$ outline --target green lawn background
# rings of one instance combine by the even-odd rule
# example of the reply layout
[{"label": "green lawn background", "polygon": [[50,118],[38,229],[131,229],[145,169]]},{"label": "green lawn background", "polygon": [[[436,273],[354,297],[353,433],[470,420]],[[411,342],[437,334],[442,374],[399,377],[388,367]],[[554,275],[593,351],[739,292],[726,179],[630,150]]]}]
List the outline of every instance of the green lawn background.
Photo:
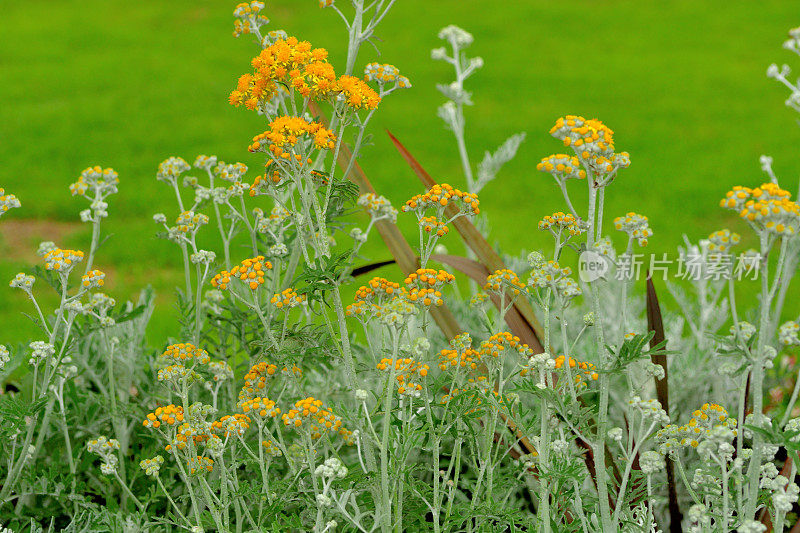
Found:
[{"label": "green lawn background", "polygon": [[[799,166],[795,156],[800,137],[795,114],[784,106],[786,91],[764,75],[768,64],[797,58],[780,47],[788,29],[800,23],[796,4],[786,1],[571,1],[538,0],[497,2],[399,0],[377,31],[380,57],[366,44],[357,64],[378,60],[395,64],[413,82],[413,88],[386,97],[372,123],[373,143],[365,148],[361,163],[378,190],[398,205],[421,188],[383,133],[390,128],[438,180],[464,184],[454,142],[435,113],[443,99],[434,86],[453,79],[448,65],[430,60],[430,49],[441,45],[435,34],[446,24],[459,24],[476,36],[469,54],[482,56],[486,65],[467,83],[476,105],[467,111],[468,145],[474,164],[511,134],[522,130],[529,134],[518,156],[480,196],[492,227],[491,239],[510,252],[547,246],[547,237],[534,229],[537,219],[563,207],[551,178],[534,170],[540,158],[563,149],[547,132],[557,117],[569,113],[599,118],[616,131],[616,149],[630,151],[632,164],[607,192],[607,214],[613,216],[632,210],[648,215],[655,234],[647,251],[672,253],[686,232],[694,240],[726,225],[747,234],[742,224],[716,204],[730,186],[762,183],[758,157],[770,153],[785,187],[795,191]],[[180,258],[173,244],[156,239],[152,213],[177,214],[170,193],[154,177],[159,161],[176,154],[191,162],[199,152],[256,165],[245,149],[252,136],[264,130],[264,122],[251,112],[228,106],[227,95],[257,50],[251,39],[231,37],[234,2],[208,1],[31,0],[26,2],[4,2],[0,26],[0,186],[19,197],[23,206],[0,219],[16,224],[0,243],[0,281],[27,267],[40,239],[54,239],[55,223],[76,222],[85,201],[70,197],[67,187],[85,166],[113,166],[120,173],[120,194],[112,198],[104,233],[114,234],[98,254],[97,267],[109,271],[108,293],[122,300],[150,282],[160,293],[154,339],[176,334],[171,287],[180,280]],[[319,9],[313,0],[268,2],[269,29],[281,29],[329,50],[334,67],[343,68],[346,32],[335,12]],[[19,311],[27,309],[23,294],[0,287],[0,343],[15,343],[36,334],[32,325]],[[90,233],[86,226],[60,239],[59,245],[86,248]],[[389,257],[376,238],[366,250],[376,261]],[[30,229],[33,218],[54,223]],[[454,246],[458,239],[453,233],[444,244]]]}]

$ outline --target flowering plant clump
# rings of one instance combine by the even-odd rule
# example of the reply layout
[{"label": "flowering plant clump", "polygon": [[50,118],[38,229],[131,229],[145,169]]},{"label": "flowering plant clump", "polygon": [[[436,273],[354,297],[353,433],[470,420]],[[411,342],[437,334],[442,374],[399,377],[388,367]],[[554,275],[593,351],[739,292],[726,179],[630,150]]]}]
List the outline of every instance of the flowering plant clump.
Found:
[{"label": "flowering plant clump", "polygon": [[[359,50],[374,34],[394,2],[352,0],[352,16],[331,0],[319,2],[346,21],[347,57],[330,59],[328,52],[279,30],[270,30],[263,1],[235,5],[233,34],[254,39],[257,50],[248,71],[230,82],[229,104],[264,117],[263,130],[242,134],[241,147],[260,158],[254,170],[204,154],[189,162],[174,155],[158,165],[154,177],[175,194],[175,209],[152,217],[183,260],[184,275],[175,306],[180,326],[167,338],[153,341],[145,335],[155,301],[151,290],[123,305],[99,290],[115,289],[103,269],[101,228],[112,195],[126,184],[112,168],[88,167],[68,189],[90,203],[78,216],[93,228],[83,252],[43,242],[37,251],[42,264],[8,281],[30,300],[39,334],[24,345],[0,344],[0,382],[15,383],[0,395],[0,520],[10,528],[100,531],[396,531],[473,532],[756,531],[798,529],[797,462],[800,458],[800,373],[786,354],[800,344],[800,318],[782,312],[800,259],[800,206],[780,184],[766,155],[761,164],[770,181],[755,187],[734,186],[719,203],[746,234],[725,228],[679,248],[681,263],[699,273],[688,288],[668,284],[678,310],[659,304],[652,281],[641,298],[630,257],[656,235],[647,216],[631,211],[609,219],[604,200],[632,159],[616,149],[614,132],[601,121],[570,114],[556,119],[550,133],[565,151],[542,158],[536,169],[554,177],[563,211],[531,214],[553,247],[520,256],[499,254],[484,238],[488,225],[477,195],[518,151],[525,134],[514,135],[473,169],[466,146],[464,107],[474,103],[464,84],[484,63],[465,54],[474,36],[453,25],[438,33],[446,45],[430,55],[453,66],[456,81],[437,87],[447,100],[438,110],[458,147],[464,186],[436,183],[397,141],[425,185],[398,210],[373,188],[356,162],[372,118],[389,95],[412,84],[395,65],[371,62],[354,76]],[[379,231],[403,274],[370,273],[384,264],[360,265],[362,245]],[[760,293],[748,308],[735,280],[734,247],[752,240],[759,248],[742,253],[740,266],[760,274]],[[788,105],[800,111],[800,88],[787,81],[788,67],[767,71],[793,91]],[[465,240],[467,257],[452,256],[440,248],[442,238]],[[407,216],[418,228],[409,245],[395,223]],[[0,215],[23,205],[0,188]],[[800,54],[800,30],[792,30],[786,48]],[[39,305],[48,286],[55,291],[54,307]],[[574,187],[586,187],[586,203],[573,202]]]}]

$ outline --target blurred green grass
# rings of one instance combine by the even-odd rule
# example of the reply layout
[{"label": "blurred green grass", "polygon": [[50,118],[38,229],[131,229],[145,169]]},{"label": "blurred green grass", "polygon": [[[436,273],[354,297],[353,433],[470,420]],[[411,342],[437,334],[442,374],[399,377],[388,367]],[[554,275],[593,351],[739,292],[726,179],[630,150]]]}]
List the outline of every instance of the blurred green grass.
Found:
[{"label": "blurred green grass", "polygon": [[[453,22],[476,36],[469,55],[482,55],[486,64],[468,83],[476,105],[467,110],[468,145],[474,164],[511,134],[523,130],[529,134],[518,156],[480,196],[492,228],[490,238],[509,252],[548,246],[547,237],[534,229],[539,217],[564,208],[550,177],[534,171],[539,159],[562,148],[547,132],[558,116],[571,113],[600,118],[616,132],[617,149],[631,152],[632,165],[608,191],[606,212],[610,217],[632,210],[648,215],[655,233],[648,251],[673,253],[685,232],[694,240],[726,225],[745,233],[745,228],[716,202],[733,185],[762,183],[758,157],[770,153],[785,187],[796,191],[798,130],[795,115],[784,107],[785,91],[764,75],[768,64],[793,60],[780,46],[789,27],[798,25],[796,5],[776,0],[759,2],[607,1],[473,3],[451,0],[398,2],[377,31],[380,57],[366,44],[357,64],[378,60],[396,64],[415,86],[385,99],[372,123],[373,143],[365,148],[361,163],[378,190],[398,205],[421,188],[382,132],[390,128],[438,180],[463,183],[454,141],[435,114],[442,100],[434,84],[452,81],[448,65],[430,60],[430,49],[439,46],[438,29]],[[24,203],[0,221],[35,219],[76,223],[83,201],[70,197],[67,187],[87,165],[113,166],[121,176],[120,194],[112,198],[105,234],[113,234],[100,251],[96,265],[113,273],[107,291],[119,299],[128,298],[148,282],[158,290],[160,306],[151,336],[175,335],[176,322],[172,316],[172,287],[181,280],[179,252],[169,243],[156,239],[151,217],[154,212],[176,213],[167,190],[154,177],[158,162],[174,154],[191,161],[199,152],[256,165],[245,146],[265,125],[255,114],[228,106],[226,96],[257,50],[251,40],[231,37],[233,3],[207,0],[183,1],[33,0],[5,4],[0,23],[4,43],[0,47],[0,153],[3,163],[0,185]],[[270,25],[329,49],[334,66],[343,68],[346,33],[335,12],[318,9],[316,1],[269,1]],[[21,341],[34,334],[34,327],[19,311],[25,307],[24,296],[4,288],[0,300],[3,342]],[[27,264],[39,241],[53,238],[45,234],[25,236],[26,251],[12,250],[11,240],[0,242],[0,279],[9,279]],[[58,244],[86,248],[90,232],[84,226]],[[388,257],[376,237],[365,252],[377,261]],[[455,246],[454,234],[444,244]]]}]

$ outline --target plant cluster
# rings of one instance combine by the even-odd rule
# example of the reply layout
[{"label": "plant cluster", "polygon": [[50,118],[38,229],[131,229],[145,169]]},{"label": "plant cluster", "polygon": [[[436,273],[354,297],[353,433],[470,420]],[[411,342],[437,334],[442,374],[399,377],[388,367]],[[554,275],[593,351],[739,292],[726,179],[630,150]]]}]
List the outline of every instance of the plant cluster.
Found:
[{"label": "plant cluster", "polygon": [[[744,237],[725,228],[680,249],[681,259],[699,273],[688,286],[668,285],[680,312],[663,314],[650,280],[646,299],[638,296],[627,260],[654,235],[647,217],[631,211],[606,221],[605,195],[632,159],[616,148],[615,133],[601,121],[567,114],[549,130],[564,152],[544,157],[536,170],[553,176],[565,210],[542,216],[537,228],[553,237],[551,250],[501,258],[487,243],[478,194],[516,153],[525,134],[514,135],[473,169],[466,147],[463,107],[473,103],[464,83],[484,62],[465,55],[474,38],[463,29],[448,25],[438,36],[448,44],[431,55],[453,66],[456,80],[439,88],[447,100],[438,113],[455,136],[466,187],[435,182],[395,138],[395,143],[426,189],[396,209],[373,189],[357,162],[369,123],[385,97],[412,84],[394,65],[370,63],[354,77],[358,55],[394,2],[353,0],[350,10],[322,0],[345,22],[348,38],[346,67],[337,75],[326,50],[267,26],[263,2],[241,3],[234,10],[234,36],[252,36],[259,50],[245,73],[231,83],[230,104],[263,118],[264,130],[242,139],[242,148],[264,156],[258,169],[201,154],[192,163],[174,156],[159,164],[156,176],[176,199],[175,211],[152,216],[183,261],[185,283],[175,291],[180,328],[158,348],[144,342],[154,304],[151,290],[122,306],[105,294],[106,274],[97,268],[109,198],[124,184],[112,168],[88,167],[69,190],[90,202],[79,218],[93,228],[86,252],[41,243],[41,264],[9,281],[30,299],[40,335],[25,346],[0,346],[0,378],[11,385],[0,397],[0,518],[8,531],[385,531],[740,531],[782,530],[797,523],[800,376],[782,353],[800,344],[800,321],[779,322],[800,257],[800,208],[763,159],[767,183],[733,187],[720,202],[750,232]],[[742,256],[757,271],[760,293],[751,310],[739,310],[732,248],[746,240],[759,245]],[[377,230],[404,274],[394,280],[373,274],[382,264],[359,266],[362,245]],[[445,254],[440,242],[458,233],[471,250],[466,258]],[[395,226],[398,217],[416,218],[417,238],[412,248]],[[768,73],[792,89],[789,105],[800,110],[800,88],[786,81],[788,66]],[[604,260],[607,276],[583,276],[585,257]],[[50,310],[39,305],[42,284],[57,292],[58,304]],[[0,215],[22,206],[17,198],[0,190]],[[588,203],[577,208],[570,195],[576,186],[588,187]],[[786,47],[800,54],[800,30],[793,30]],[[611,226],[624,236],[618,250],[606,231]],[[365,228],[352,223],[358,209],[368,216]],[[571,268],[580,256],[579,277]]]}]

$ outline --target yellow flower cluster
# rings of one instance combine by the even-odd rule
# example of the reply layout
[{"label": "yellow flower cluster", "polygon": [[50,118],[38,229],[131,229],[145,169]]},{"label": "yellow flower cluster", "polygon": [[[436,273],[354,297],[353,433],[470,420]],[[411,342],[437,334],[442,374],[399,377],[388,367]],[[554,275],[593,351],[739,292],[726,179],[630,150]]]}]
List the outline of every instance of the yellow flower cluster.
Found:
[{"label": "yellow flower cluster", "polygon": [[579,235],[585,231],[585,227],[571,214],[566,214],[562,212],[556,212],[551,215],[546,215],[538,224],[539,230],[549,230],[555,234],[559,234],[566,230],[572,236]]},{"label": "yellow flower cluster", "polygon": [[[580,116],[569,115],[558,119],[550,132],[555,138],[562,140],[565,146],[571,147],[582,162],[596,174],[609,174],[620,168],[627,168],[630,164],[629,156],[626,152],[614,153],[613,131],[596,119],[586,119]],[[554,170],[545,170],[552,173]],[[562,173],[561,179],[565,179]]]},{"label": "yellow flower cluster", "polygon": [[234,22],[234,30],[233,34],[236,38],[243,34],[248,34],[256,30],[262,25],[268,23],[268,18],[260,13],[264,7],[264,3],[259,1],[255,1],[241,3],[237,5],[233,13],[236,18]]},{"label": "yellow flower cluster", "polygon": [[148,413],[143,422],[143,426],[145,427],[157,429],[162,425],[160,424],[173,425],[184,421],[183,407],[171,404],[166,406],[157,408],[154,412]]},{"label": "yellow flower cluster", "polygon": [[236,89],[229,95],[229,102],[237,107],[243,104],[249,109],[254,110],[262,103],[269,101],[280,92],[291,90],[305,98],[322,99],[341,97],[347,106],[356,109],[375,109],[380,101],[380,96],[361,79],[350,76],[343,76],[337,79],[334,69],[327,60],[328,52],[321,48],[313,48],[308,41],[299,41],[294,37],[277,39],[252,60],[253,73],[244,75],[239,78]]},{"label": "yellow flower cluster", "polygon": [[206,351],[190,343],[176,343],[168,346],[160,357],[165,360],[170,360],[176,364],[181,365],[187,362],[196,361],[200,364],[204,365],[210,363],[210,357]]},{"label": "yellow flower cluster", "polygon": [[510,288],[511,291],[515,296],[520,294],[520,291],[525,289],[525,285],[520,281],[516,273],[508,269],[500,269],[491,274],[486,278],[486,282],[483,288],[488,291],[493,291],[499,293],[504,293],[506,288]]},{"label": "yellow flower cluster", "polygon": [[562,140],[565,146],[572,147],[582,159],[587,159],[593,154],[606,155],[614,152],[613,131],[596,119],[586,119],[580,116],[568,115],[558,119],[549,133],[556,138]]},{"label": "yellow flower cluster", "polygon": [[446,284],[452,283],[455,278],[453,275],[443,270],[425,269],[418,269],[416,272],[412,273],[404,280],[406,287],[404,294],[405,299],[414,304],[420,304],[426,307],[433,305],[440,306],[444,304],[440,289]]},{"label": "yellow flower cluster", "polygon": [[354,109],[367,109],[372,110],[376,109],[381,100],[380,96],[363,81],[359,78],[351,76],[343,75],[337,81],[337,88],[347,105]]},{"label": "yellow flower cluster", "polygon": [[731,247],[739,243],[741,239],[739,234],[732,232],[728,229],[722,229],[709,235],[708,240],[709,240],[708,249],[711,252],[723,254],[727,252]]},{"label": "yellow flower cluster", "polygon": [[250,417],[242,413],[238,413],[231,415],[224,415],[218,420],[212,422],[212,429],[227,438],[232,434],[242,436],[251,425],[251,421]]},{"label": "yellow flower cluster", "polygon": [[389,281],[381,277],[373,277],[368,284],[357,289],[354,298],[354,303],[347,306],[346,313],[349,316],[360,316],[373,311],[378,307],[393,298],[403,294],[399,283]]},{"label": "yellow flower cluster", "polygon": [[274,376],[278,369],[276,365],[262,361],[252,366],[248,372],[244,377],[244,384],[239,395],[240,400],[245,400],[254,397],[255,393],[266,388],[266,382],[268,377]]},{"label": "yellow flower cluster", "polygon": [[302,304],[306,301],[306,296],[298,294],[294,289],[290,287],[272,297],[270,301],[276,308],[281,309],[285,308],[290,309],[298,306]]},{"label": "yellow flower cluster", "polygon": [[788,191],[782,189],[776,184],[770,182],[753,189],[737,186],[727,193],[725,198],[720,201],[720,206],[731,209],[738,212],[740,217],[748,221],[756,227],[778,235],[795,235],[800,227],[800,205],[790,199],[791,195]]},{"label": "yellow flower cluster", "polygon": [[341,418],[337,416],[323,406],[322,401],[312,397],[308,397],[297,401],[294,405],[294,408],[283,414],[282,419],[284,425],[297,428],[301,428],[305,423],[311,437],[314,438],[320,438],[324,432],[337,432],[349,442],[351,433],[343,427]]},{"label": "yellow flower cluster", "polygon": [[414,380],[413,377],[423,378],[428,375],[429,367],[427,364],[423,364],[411,358],[399,358],[395,359],[387,358],[383,358],[376,366],[377,369],[383,371],[390,371],[393,365],[396,379],[398,383],[398,394],[405,395],[418,396],[422,388],[421,384]]},{"label": "yellow flower cluster", "polygon": [[223,270],[218,274],[214,276],[210,282],[212,286],[221,290],[226,290],[232,279],[238,280],[252,290],[256,290],[261,285],[265,283],[265,270],[272,270],[272,264],[265,260],[264,256],[257,256],[257,257],[245,259],[240,264],[235,266],[229,271]]},{"label": "yellow flower cluster", "polygon": [[241,403],[241,408],[244,413],[248,413],[252,412],[253,415],[263,418],[271,417],[274,418],[281,414],[280,408],[276,407],[275,402],[266,397],[255,397]]},{"label": "yellow flower cluster", "polygon": [[[274,159],[288,159],[293,156],[294,160],[302,165],[303,158],[302,154],[294,154],[284,149],[288,147],[290,151],[298,142],[300,138],[304,136],[312,140],[316,149],[333,149],[336,137],[333,132],[316,122],[311,122],[300,117],[282,116],[276,118],[270,122],[268,130],[254,137],[252,144],[247,148],[251,152],[264,152],[269,151]],[[312,162],[306,158],[306,162]]]},{"label": "yellow flower cluster", "polygon": [[86,274],[82,276],[82,286],[87,289],[101,287],[105,284],[104,283],[105,273],[99,270],[91,270]]},{"label": "yellow flower cluster", "polygon": [[380,277],[373,277],[368,283],[368,284],[357,289],[355,296],[355,300],[371,301],[380,300],[384,297],[390,297],[399,291],[400,287],[399,283],[391,282],[384,278]]},{"label": "yellow flower cluster", "polygon": [[435,233],[439,238],[449,233],[449,229],[446,224],[435,216],[429,216],[427,217],[423,217],[419,219],[418,224],[426,233]]},{"label": "yellow flower cluster", "polygon": [[630,239],[636,239],[641,247],[648,245],[648,237],[652,236],[653,232],[649,226],[648,217],[633,212],[629,212],[623,217],[615,217],[614,222],[615,228],[628,234]]},{"label": "yellow flower cluster", "polygon": [[570,275],[572,271],[569,267],[562,267],[555,261],[549,261],[532,270],[530,275],[529,284],[534,287],[544,287],[561,280]]},{"label": "yellow flower cluster", "polygon": [[657,433],[657,438],[663,442],[663,448],[669,449],[677,445],[696,448],[700,440],[711,436],[714,429],[721,427],[730,430],[735,437],[738,432],[736,419],[728,417],[728,411],[718,404],[706,403],[692,413],[692,417],[687,424],[680,426],[669,424]]},{"label": "yellow flower cluster", "polygon": [[445,183],[446,184],[436,184],[423,194],[416,195],[406,202],[402,209],[403,212],[413,211],[421,215],[426,210],[430,208],[442,210],[452,202],[458,207],[461,214],[476,215],[480,213],[479,202],[477,195],[459,190]]},{"label": "yellow flower cluster", "polygon": [[0,188],[0,215],[6,213],[9,209],[13,208],[17,208],[21,207],[21,203],[15,195],[11,194],[5,194],[5,190],[2,188]]},{"label": "yellow flower cluster", "polygon": [[119,183],[118,174],[113,168],[103,168],[99,166],[87,167],[81,174],[76,182],[70,184],[69,188],[72,195],[79,195],[83,196],[90,187],[105,192],[116,192],[116,187]]},{"label": "yellow flower cluster", "polygon": [[526,358],[531,356],[533,352],[527,344],[521,342],[520,338],[508,332],[500,332],[493,335],[487,340],[482,342],[480,350],[481,357],[490,356],[497,359],[505,349],[512,349],[516,351],[522,356]]},{"label": "yellow flower cluster", "polygon": [[78,263],[82,262],[85,254],[81,251],[57,248],[50,251],[44,256],[45,266],[46,270],[53,270],[62,273],[69,273],[74,267]]},{"label": "yellow flower cluster", "polygon": [[177,429],[176,434],[172,442],[165,447],[165,451],[172,451],[173,447],[183,451],[187,446],[190,438],[195,444],[198,444],[204,442],[214,435],[206,432],[207,431],[199,431],[187,423],[183,423]]},{"label": "yellow flower cluster", "polygon": [[537,165],[537,170],[549,173],[559,182],[563,182],[568,179],[582,179],[586,177],[586,171],[581,168],[581,163],[577,157],[564,154],[554,154],[542,159]]},{"label": "yellow flower cluster", "polygon": [[192,210],[183,212],[176,218],[176,228],[179,232],[187,234],[194,233],[203,225],[208,224],[209,220],[208,216],[201,213],[196,213]]},{"label": "yellow flower cluster", "polygon": [[397,88],[410,88],[411,84],[407,77],[400,75],[399,70],[394,66],[390,64],[369,63],[365,68],[365,78],[369,81],[375,81],[382,86],[388,84],[394,83]]},{"label": "yellow flower cluster", "polygon": [[446,284],[452,283],[455,279],[453,275],[443,270],[427,269],[418,269],[417,271],[408,275],[404,281],[407,287],[419,287],[440,288]]},{"label": "yellow flower cluster", "polygon": [[[571,357],[569,357],[569,365],[570,369],[576,369],[581,371],[588,379],[596,381],[599,377],[599,375],[595,370],[595,366],[591,363],[577,361]],[[555,358],[555,369],[560,369],[564,368],[566,359],[564,355],[560,355]],[[581,377],[579,373],[574,376],[576,383],[581,383]]]},{"label": "yellow flower cluster", "polygon": [[440,351],[439,356],[439,368],[443,371],[450,367],[463,368],[473,370],[477,369],[478,363],[481,358],[481,354],[477,351],[471,348],[460,349],[446,348]]},{"label": "yellow flower cluster", "polygon": [[268,101],[285,87],[291,87],[304,97],[324,98],[330,95],[335,88],[336,76],[332,66],[327,61],[328,52],[321,48],[313,48],[308,41],[299,41],[294,36],[283,39],[279,39],[262,50],[260,54],[251,61],[254,70],[252,74],[245,74],[239,78],[236,89],[229,95],[229,103],[238,107],[244,103],[247,108],[253,110],[262,102]]}]

